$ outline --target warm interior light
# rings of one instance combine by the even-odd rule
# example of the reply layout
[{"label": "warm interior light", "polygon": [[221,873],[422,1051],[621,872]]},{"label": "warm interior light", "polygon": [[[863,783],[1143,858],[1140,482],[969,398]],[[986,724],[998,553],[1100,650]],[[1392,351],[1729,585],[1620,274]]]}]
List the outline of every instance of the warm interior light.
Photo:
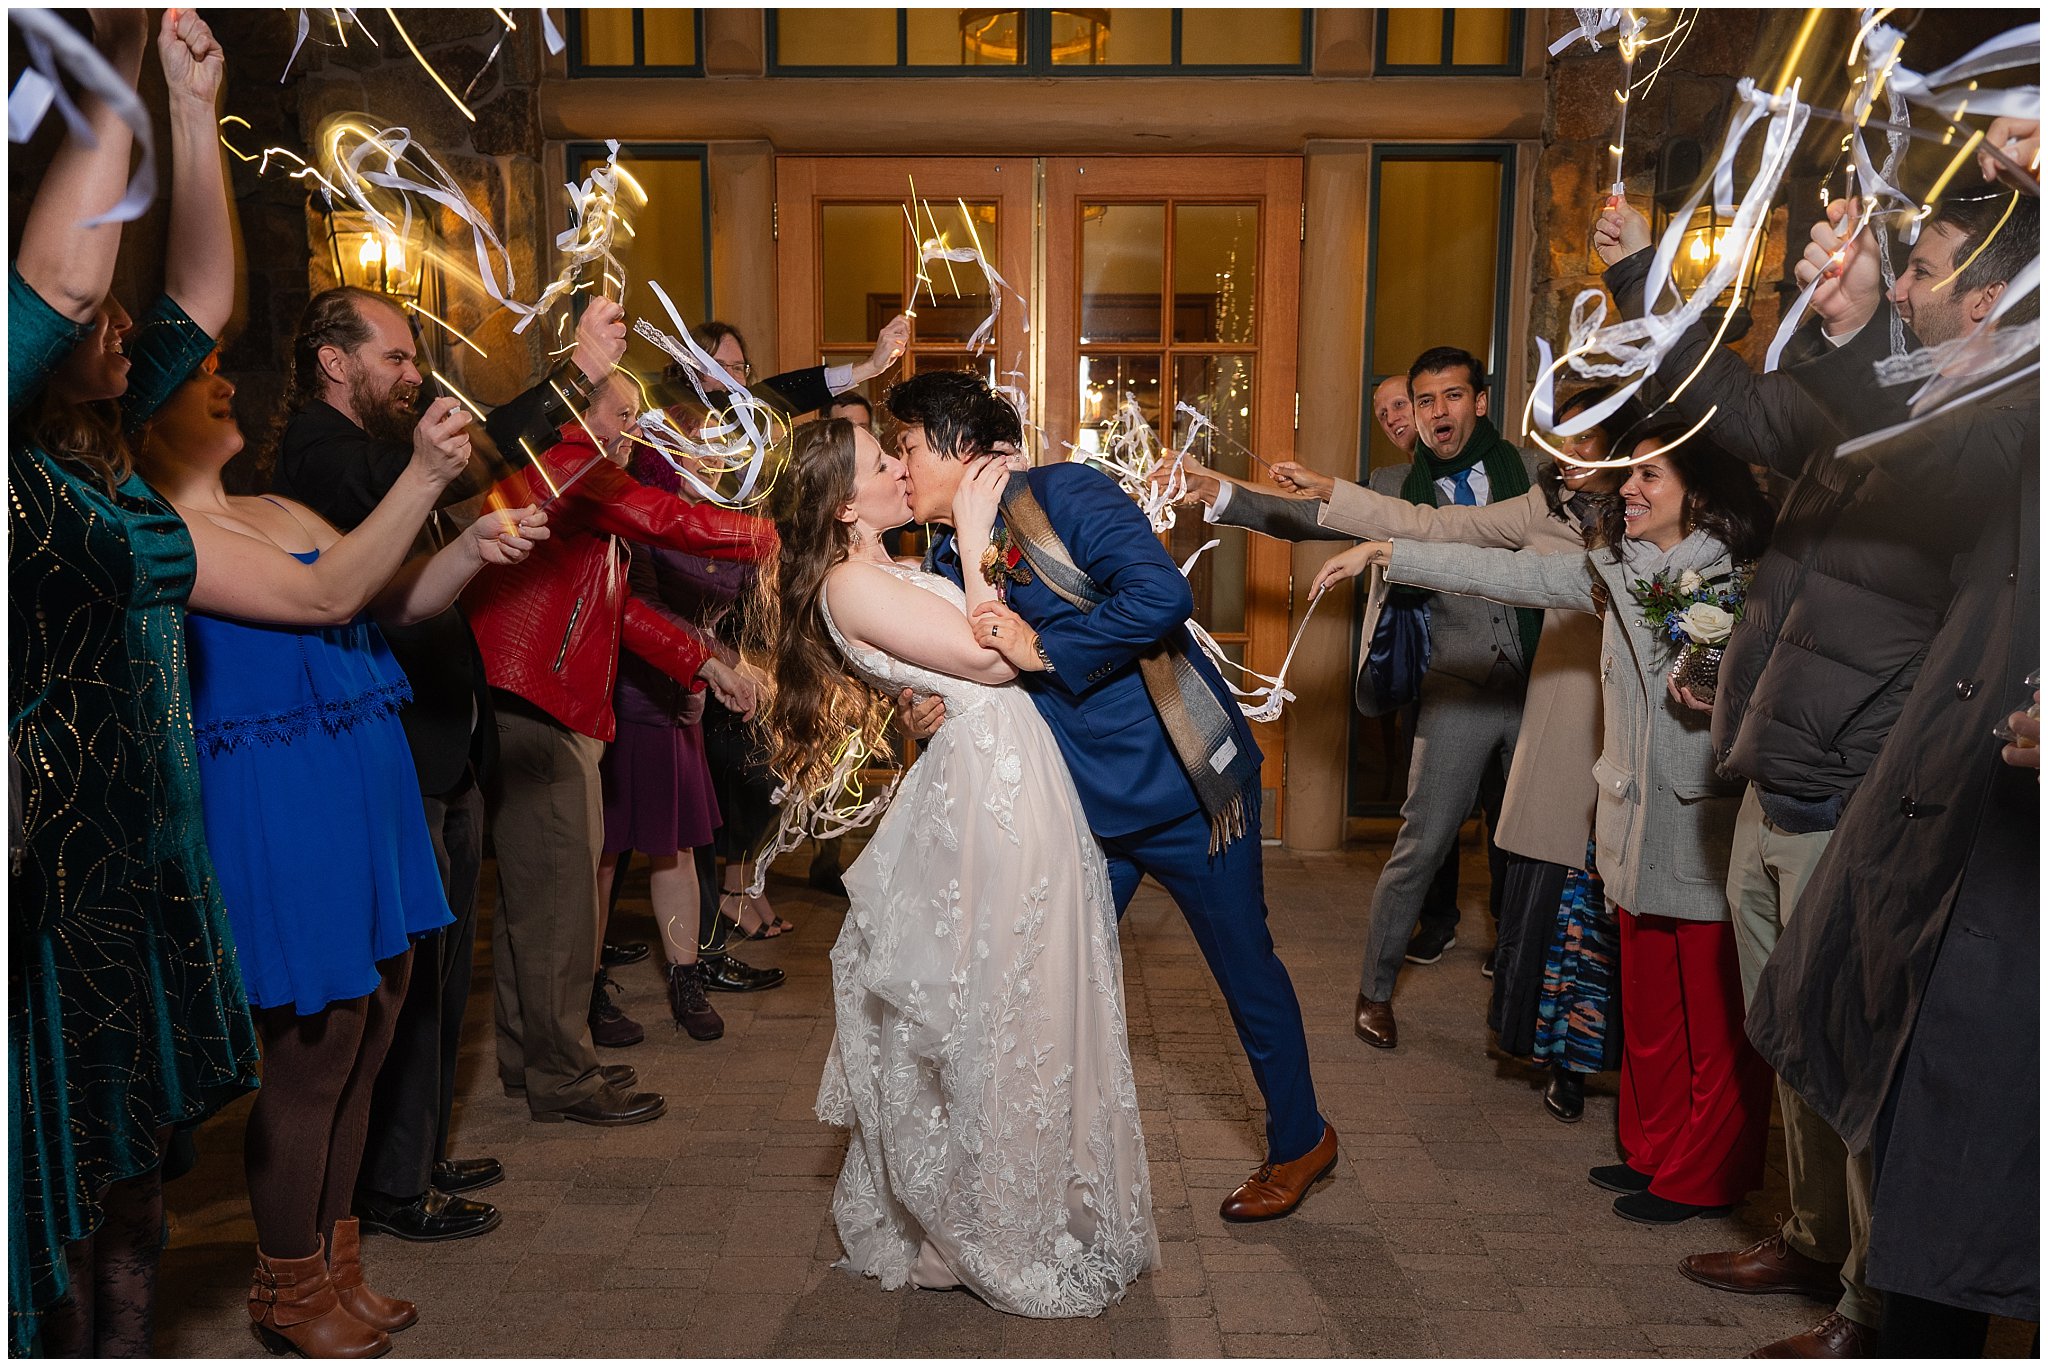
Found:
[{"label": "warm interior light", "polygon": [[358,264],[366,272],[377,265],[381,252],[380,243],[374,235],[365,235],[358,252]]},{"label": "warm interior light", "polygon": [[1710,249],[1704,236],[1695,236],[1692,241],[1689,251],[1691,259],[1696,262],[1704,262],[1710,257]]}]

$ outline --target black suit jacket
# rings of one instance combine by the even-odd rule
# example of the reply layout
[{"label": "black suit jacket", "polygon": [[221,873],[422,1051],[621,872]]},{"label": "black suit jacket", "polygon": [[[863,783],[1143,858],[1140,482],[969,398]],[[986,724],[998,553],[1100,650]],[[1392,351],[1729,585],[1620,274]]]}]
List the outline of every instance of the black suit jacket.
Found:
[{"label": "black suit jacket", "polygon": [[[414,699],[401,713],[423,795],[442,795],[459,787],[471,765],[481,782],[496,763],[496,737],[483,665],[476,641],[459,606],[417,624],[381,628],[413,687]],[[300,501],[346,533],[367,518],[411,461],[411,444],[377,439],[326,402],[315,402],[291,418],[281,439],[272,488],[278,494]],[[469,468],[446,488],[439,502],[443,507],[480,495],[504,474],[530,462],[533,449],[551,439],[543,417],[552,392],[543,383],[492,412]],[[422,532],[415,554],[434,550],[437,515]]]}]

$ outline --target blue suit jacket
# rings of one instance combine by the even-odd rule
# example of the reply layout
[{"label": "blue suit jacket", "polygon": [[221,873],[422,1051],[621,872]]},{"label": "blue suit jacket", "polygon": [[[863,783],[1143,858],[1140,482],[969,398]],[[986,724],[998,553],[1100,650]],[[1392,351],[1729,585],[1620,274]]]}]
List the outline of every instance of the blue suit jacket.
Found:
[{"label": "blue suit jacket", "polygon": [[[1008,586],[1008,605],[1037,630],[1054,672],[1025,672],[1019,677],[1056,736],[1095,834],[1111,838],[1166,823],[1198,811],[1200,804],[1150,700],[1135,662],[1146,649],[1161,639],[1182,650],[1232,718],[1239,746],[1256,761],[1260,756],[1247,724],[1212,663],[1195,646],[1184,625],[1194,609],[1189,586],[1132,499],[1103,473],[1075,462],[1034,467],[1025,478],[1075,563],[1108,595],[1085,614],[1035,578],[1030,584]],[[932,547],[933,568],[960,584],[963,574],[950,529]]]}]

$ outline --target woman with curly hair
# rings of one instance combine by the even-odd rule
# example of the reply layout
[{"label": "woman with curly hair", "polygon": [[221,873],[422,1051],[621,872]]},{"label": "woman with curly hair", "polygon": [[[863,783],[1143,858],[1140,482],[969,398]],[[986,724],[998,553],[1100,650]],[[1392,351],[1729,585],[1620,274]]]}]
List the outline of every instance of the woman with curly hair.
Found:
[{"label": "woman with curly hair", "polygon": [[[903,688],[944,697],[946,718],[907,773],[863,854],[844,872],[850,907],[832,954],[837,1029],[817,1102],[820,1118],[852,1131],[832,1208],[849,1267],[892,1288],[965,1286],[1001,1310],[1040,1318],[1097,1314],[1158,1258],[1125,1024],[1115,916],[1108,873],[1053,735],[1004,659],[976,643],[966,611],[997,593],[978,579],[966,589],[890,559],[881,536],[910,517],[903,464],[864,430],[834,419],[800,428],[775,496],[782,554],[768,580],[776,692],[764,718],[772,768],[796,803],[829,803],[865,754],[881,746],[887,698]],[[988,548],[1007,470],[986,460],[954,504],[963,556]]]}]

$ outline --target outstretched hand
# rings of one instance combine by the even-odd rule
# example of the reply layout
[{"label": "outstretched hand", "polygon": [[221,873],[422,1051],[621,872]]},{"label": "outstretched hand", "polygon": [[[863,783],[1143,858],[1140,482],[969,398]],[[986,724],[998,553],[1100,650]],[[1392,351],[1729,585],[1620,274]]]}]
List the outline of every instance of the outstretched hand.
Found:
[{"label": "outstretched hand", "polygon": [[1853,239],[1845,240],[1842,233],[1853,206],[1840,198],[1827,205],[1825,217],[1814,224],[1802,258],[1794,266],[1795,277],[1802,287],[1819,279],[1810,303],[1830,337],[1853,332],[1874,316],[1883,292],[1876,241],[1866,225]]},{"label": "outstretched hand", "polygon": [[158,49],[168,89],[174,102],[182,100],[201,106],[210,118],[223,80],[224,56],[221,47],[208,26],[192,8],[164,10],[158,40]]},{"label": "outstretched hand", "polygon": [[470,416],[456,399],[445,397],[433,401],[414,429],[412,465],[436,485],[445,486],[459,476],[467,466],[472,453],[472,440],[467,428]]},{"label": "outstretched hand", "polygon": [[1390,542],[1367,541],[1358,544],[1330,558],[1318,572],[1312,587],[1312,596],[1319,594],[1345,579],[1356,577],[1370,565],[1387,563],[1392,547]]},{"label": "outstretched hand", "polygon": [[529,505],[524,508],[486,511],[472,523],[466,534],[474,539],[484,564],[498,566],[517,565],[529,556],[538,544],[551,536],[547,513],[536,505]]},{"label": "outstretched hand", "polygon": [[577,323],[572,359],[593,384],[603,381],[624,356],[627,345],[627,328],[623,307],[615,300],[601,296],[590,300]]},{"label": "outstretched hand", "polygon": [[1333,476],[1316,471],[1295,461],[1283,461],[1274,464],[1270,469],[1274,482],[1294,495],[1307,495],[1322,500],[1330,499],[1336,482]]},{"label": "outstretched hand", "polygon": [[1618,196],[1609,196],[1594,226],[1593,245],[1602,262],[1609,266],[1651,245],[1652,239],[1649,222],[1644,215]]}]

